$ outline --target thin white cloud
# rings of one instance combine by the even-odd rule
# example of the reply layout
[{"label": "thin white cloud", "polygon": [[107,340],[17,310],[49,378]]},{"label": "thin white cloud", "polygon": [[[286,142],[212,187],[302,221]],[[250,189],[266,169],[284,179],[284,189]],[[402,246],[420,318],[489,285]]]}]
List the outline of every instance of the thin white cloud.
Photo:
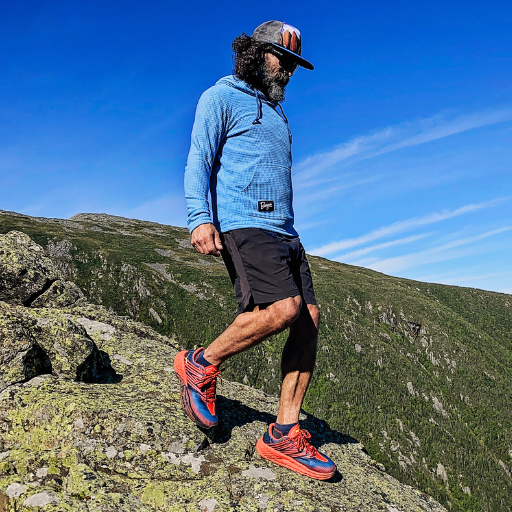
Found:
[{"label": "thin white cloud", "polygon": [[[486,274],[469,274],[461,275],[457,272],[453,272],[447,273],[417,277],[413,278],[418,281],[429,283],[434,282],[440,284],[477,287],[477,288],[501,293],[512,294],[512,289],[506,286],[511,283],[512,271],[503,271]],[[497,283],[505,287],[500,289]],[[475,286],[475,281],[479,283]]]},{"label": "thin white cloud", "polygon": [[354,258],[362,256],[371,252],[399,245],[402,245],[414,242],[427,236],[432,233],[423,233],[425,234],[420,234],[375,245],[354,251],[335,257],[334,261],[344,262],[347,263],[354,259]]},{"label": "thin white cloud", "polygon": [[[349,181],[353,173],[348,173],[342,176],[328,177],[315,180],[315,186],[322,186],[322,190],[330,190],[327,188],[330,184],[334,184],[341,181],[342,185],[337,186],[337,190],[339,190],[369,184],[382,178],[379,176],[372,176],[367,178],[359,179],[355,181]],[[293,186],[294,194],[302,194],[305,198],[310,198],[311,183],[299,182],[298,184]]]},{"label": "thin white cloud", "polygon": [[297,222],[294,224],[299,227],[298,228],[299,233],[302,233],[306,231],[314,229],[317,230],[321,227],[329,225],[329,221],[320,220],[322,221],[317,221],[307,222],[303,223]]},{"label": "thin white cloud", "polygon": [[504,227],[497,229],[475,236],[462,238],[433,248],[397,257],[380,260],[362,260],[352,263],[361,266],[366,266],[374,270],[385,273],[390,273],[399,272],[405,269],[428,263],[443,261],[456,258],[463,256],[462,254],[451,251],[460,247],[469,245],[495,235],[503,233],[512,229],[509,225]]},{"label": "thin white cloud", "polygon": [[[445,284],[451,284],[452,280],[456,280],[460,278],[460,269],[456,270],[457,271],[439,273],[420,276],[416,276],[415,279],[419,281],[428,282],[433,282]],[[478,267],[476,270],[472,269],[464,268],[465,271],[478,271]],[[475,273],[471,275],[476,275]]]},{"label": "thin white cloud", "polygon": [[309,216],[316,215],[317,208],[324,208],[326,199],[338,195],[343,191],[349,188],[368,184],[376,181],[380,178],[376,176],[369,178],[356,181],[335,186],[326,187],[322,187],[314,192],[302,190],[297,193],[294,189],[294,207],[302,210],[306,210],[306,215]]},{"label": "thin white cloud", "polygon": [[323,256],[351,248],[394,234],[410,230],[419,227],[435,223],[482,209],[492,207],[512,199],[512,195],[508,197],[500,198],[481,203],[467,205],[454,210],[446,210],[429,214],[422,217],[418,217],[396,222],[390,225],[382,227],[356,238],[340,240],[309,251],[312,255]]},{"label": "thin white cloud", "polygon": [[461,116],[448,120],[442,115],[438,115],[431,118],[423,119],[393,127],[388,127],[373,134],[357,137],[333,150],[310,156],[294,167],[298,183],[308,182],[312,178],[336,164],[346,160],[357,161],[370,158],[404,148],[418,145],[480,127],[492,125],[512,120],[512,107],[499,110],[478,112],[468,115]]},{"label": "thin white cloud", "polygon": [[[497,277],[503,277],[512,275],[512,271],[507,272],[499,272],[487,274],[477,275],[468,275],[460,276],[456,278],[450,279],[445,282],[448,284],[463,283],[482,280]],[[436,282],[443,283],[442,279],[441,281]],[[423,280],[422,278],[418,280]]]}]

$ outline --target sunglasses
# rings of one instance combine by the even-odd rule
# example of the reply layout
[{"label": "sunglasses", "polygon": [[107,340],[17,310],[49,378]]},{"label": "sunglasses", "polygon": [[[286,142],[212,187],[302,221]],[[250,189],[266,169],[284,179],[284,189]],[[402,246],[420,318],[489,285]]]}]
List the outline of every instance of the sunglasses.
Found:
[{"label": "sunglasses", "polygon": [[298,64],[294,60],[278,50],[273,47],[269,49],[269,53],[275,56],[279,61],[280,66],[284,69],[289,72],[294,73],[298,67]]}]

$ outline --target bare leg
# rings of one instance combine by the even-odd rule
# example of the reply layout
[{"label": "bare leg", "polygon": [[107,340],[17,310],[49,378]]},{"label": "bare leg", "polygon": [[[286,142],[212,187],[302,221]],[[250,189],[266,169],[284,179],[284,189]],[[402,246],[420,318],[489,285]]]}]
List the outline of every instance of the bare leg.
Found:
[{"label": "bare leg", "polygon": [[320,315],[318,307],[314,305],[303,307],[298,318],[290,327],[290,334],[283,351],[281,363],[282,377],[282,385],[279,409],[276,423],[285,424],[290,424],[298,421],[301,407],[306,392],[315,366],[318,330]]},{"label": "bare leg", "polygon": [[223,362],[234,355],[244,351],[260,343],[271,335],[279,333],[294,323],[297,319],[301,310],[301,300],[300,295],[275,302],[263,310],[256,308],[254,311],[240,314],[228,328],[205,349],[204,356],[210,363],[218,367]]}]

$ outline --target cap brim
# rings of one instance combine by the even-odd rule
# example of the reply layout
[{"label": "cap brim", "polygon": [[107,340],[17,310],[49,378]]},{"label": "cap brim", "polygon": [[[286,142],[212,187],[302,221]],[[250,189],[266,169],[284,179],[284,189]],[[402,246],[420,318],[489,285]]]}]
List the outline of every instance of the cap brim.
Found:
[{"label": "cap brim", "polygon": [[303,67],[309,70],[314,70],[314,66],[308,61],[300,56],[284,47],[279,45],[275,43],[271,43],[271,45],[288,56],[295,62],[302,67]]}]

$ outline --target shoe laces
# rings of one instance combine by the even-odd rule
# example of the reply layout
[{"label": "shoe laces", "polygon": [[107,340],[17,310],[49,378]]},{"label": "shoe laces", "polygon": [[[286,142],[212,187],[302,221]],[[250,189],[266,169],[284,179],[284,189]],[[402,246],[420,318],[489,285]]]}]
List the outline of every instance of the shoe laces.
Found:
[{"label": "shoe laces", "polygon": [[215,370],[208,374],[207,374],[197,382],[197,386],[201,391],[204,397],[206,402],[214,402],[216,398],[216,381],[217,377],[221,374],[222,370]]},{"label": "shoe laces", "polygon": [[318,452],[317,450],[309,441],[311,438],[311,434],[306,430],[300,429],[298,433],[293,437],[289,438],[294,444],[299,452],[306,451],[306,454],[311,457],[315,457]]}]

